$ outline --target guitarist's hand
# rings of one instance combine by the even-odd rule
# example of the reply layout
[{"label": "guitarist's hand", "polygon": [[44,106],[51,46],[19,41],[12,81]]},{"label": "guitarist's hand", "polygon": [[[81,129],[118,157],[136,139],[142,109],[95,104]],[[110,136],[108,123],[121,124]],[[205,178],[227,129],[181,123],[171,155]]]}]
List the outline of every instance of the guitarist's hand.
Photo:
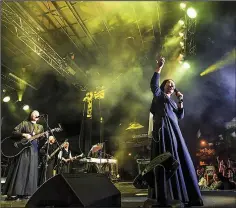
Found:
[{"label": "guitarist's hand", "polygon": [[31,137],[31,135],[26,133],[24,133],[21,135],[27,139],[30,139]]}]

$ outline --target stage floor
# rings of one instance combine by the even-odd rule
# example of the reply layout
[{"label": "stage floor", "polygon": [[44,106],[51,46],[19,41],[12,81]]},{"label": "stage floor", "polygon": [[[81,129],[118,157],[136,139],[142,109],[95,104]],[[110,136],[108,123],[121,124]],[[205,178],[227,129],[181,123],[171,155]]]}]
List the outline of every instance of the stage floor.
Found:
[{"label": "stage floor", "polygon": [[[116,187],[121,191],[122,197],[122,208],[134,208],[143,207],[144,203],[145,200],[146,202],[147,196],[147,190],[143,190],[137,189],[133,187],[132,183],[128,182],[118,182],[120,183],[115,183]],[[236,208],[236,191],[203,191],[202,194],[203,194],[204,208]],[[24,207],[27,202],[27,200],[17,201],[4,201],[5,197],[6,196],[1,196],[1,207],[9,208],[10,207]],[[176,208],[180,206],[174,203],[175,205],[171,206]],[[145,208],[147,207],[149,206],[145,206]]]}]

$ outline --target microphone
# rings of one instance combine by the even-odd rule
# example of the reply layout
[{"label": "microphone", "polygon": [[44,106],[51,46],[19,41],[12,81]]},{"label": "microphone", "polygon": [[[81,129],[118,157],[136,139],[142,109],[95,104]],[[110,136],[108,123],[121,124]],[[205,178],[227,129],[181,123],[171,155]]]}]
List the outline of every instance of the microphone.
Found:
[{"label": "microphone", "polygon": [[36,118],[40,118],[45,116],[46,115],[48,114],[41,114],[38,116],[36,116]]},{"label": "microphone", "polygon": [[178,98],[179,102],[183,102],[183,96],[179,95],[178,97],[177,95],[178,91],[179,92],[175,87],[174,91],[176,94],[176,95]]}]

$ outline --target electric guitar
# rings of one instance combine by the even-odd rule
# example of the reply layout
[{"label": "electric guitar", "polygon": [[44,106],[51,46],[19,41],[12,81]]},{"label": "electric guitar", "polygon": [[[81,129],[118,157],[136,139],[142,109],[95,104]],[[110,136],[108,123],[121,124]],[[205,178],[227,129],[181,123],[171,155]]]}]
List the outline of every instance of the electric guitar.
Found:
[{"label": "electric guitar", "polygon": [[4,139],[1,143],[1,146],[2,154],[6,157],[10,158],[15,157],[21,154],[25,149],[30,147],[32,144],[30,143],[34,140],[44,136],[48,133],[53,132],[59,132],[63,130],[60,126],[59,128],[55,128],[49,131],[46,131],[42,133],[32,136],[30,139],[22,138],[19,140],[12,137],[8,137]]},{"label": "electric guitar", "polygon": [[85,156],[83,153],[82,154],[75,156],[69,159],[66,160],[68,161],[60,160],[59,158],[59,167],[63,167],[62,166],[71,162],[72,162],[78,158],[84,158]]},{"label": "electric guitar", "polygon": [[46,162],[50,161],[55,154],[61,149],[68,140],[67,138],[60,146],[49,155],[47,157],[46,155],[43,157],[41,162],[40,163],[38,167],[40,168],[44,163],[45,166]]}]

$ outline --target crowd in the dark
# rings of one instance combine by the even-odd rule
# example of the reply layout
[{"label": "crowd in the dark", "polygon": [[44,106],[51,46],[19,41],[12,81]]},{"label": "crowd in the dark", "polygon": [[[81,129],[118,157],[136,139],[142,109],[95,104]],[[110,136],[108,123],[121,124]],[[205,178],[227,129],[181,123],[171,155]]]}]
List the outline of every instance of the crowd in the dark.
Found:
[{"label": "crowd in the dark", "polygon": [[217,164],[213,166],[202,166],[197,168],[197,175],[199,183],[199,186],[201,190],[231,190],[236,189],[236,167],[234,166],[235,162],[230,159],[226,161],[217,157]]}]

